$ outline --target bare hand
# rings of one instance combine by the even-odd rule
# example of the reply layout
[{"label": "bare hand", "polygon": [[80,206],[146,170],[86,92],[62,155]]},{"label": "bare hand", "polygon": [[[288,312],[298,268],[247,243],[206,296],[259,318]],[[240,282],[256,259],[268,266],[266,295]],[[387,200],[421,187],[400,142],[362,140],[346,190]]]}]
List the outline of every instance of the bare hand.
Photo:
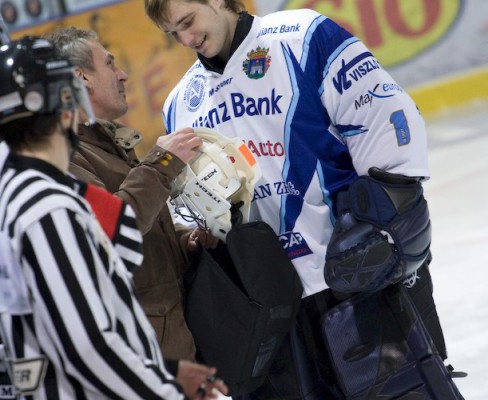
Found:
[{"label": "bare hand", "polygon": [[202,145],[203,143],[202,139],[195,134],[192,128],[184,128],[174,133],[158,137],[156,144],[157,145],[170,152],[176,156],[186,164],[196,156],[198,147]]},{"label": "bare hand", "polygon": [[178,366],[178,372],[175,380],[180,383],[187,397],[191,399],[208,400],[218,398],[218,391],[224,395],[228,394],[228,389],[224,382],[220,379],[215,379],[216,368],[203,365],[184,360],[180,360]]},{"label": "bare hand", "polygon": [[188,253],[191,253],[197,250],[199,242],[203,247],[208,248],[215,249],[219,243],[219,239],[214,236],[213,235],[210,230],[206,230],[201,228],[196,228],[190,233],[188,237],[187,248]]}]

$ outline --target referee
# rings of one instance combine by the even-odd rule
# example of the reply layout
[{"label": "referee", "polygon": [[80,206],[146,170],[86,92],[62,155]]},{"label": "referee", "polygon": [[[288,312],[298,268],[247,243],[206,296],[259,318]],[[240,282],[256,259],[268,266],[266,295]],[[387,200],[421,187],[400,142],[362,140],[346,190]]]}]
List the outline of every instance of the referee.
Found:
[{"label": "referee", "polygon": [[[142,237],[135,227],[133,211],[117,202],[104,205],[107,212],[101,213],[103,229],[93,213],[99,211],[99,195],[67,175],[70,156],[76,147],[76,132],[80,109],[90,118],[89,105],[84,91],[68,62],[57,55],[48,41],[34,37],[27,37],[0,47],[0,226],[0,331],[6,354],[6,363],[17,399],[153,399],[216,398],[215,387],[225,393],[226,387],[218,380],[206,379],[215,373],[214,368],[193,364],[190,374],[176,380],[166,369],[154,332],[133,294],[130,273],[126,265],[134,268],[142,260],[138,248]],[[124,253],[125,265],[119,253]]]}]

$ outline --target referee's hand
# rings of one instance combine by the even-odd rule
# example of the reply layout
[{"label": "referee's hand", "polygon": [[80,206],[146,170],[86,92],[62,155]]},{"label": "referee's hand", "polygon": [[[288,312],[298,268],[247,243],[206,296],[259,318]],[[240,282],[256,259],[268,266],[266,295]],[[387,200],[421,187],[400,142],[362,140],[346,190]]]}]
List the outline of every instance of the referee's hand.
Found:
[{"label": "referee's hand", "polygon": [[211,367],[183,360],[179,360],[176,382],[180,383],[187,397],[191,399],[200,400],[218,399],[219,392],[225,395],[228,393],[228,388],[222,380],[215,377],[217,371],[215,367]]},{"label": "referee's hand", "polygon": [[219,239],[214,236],[213,235],[210,230],[206,230],[201,228],[197,228],[189,233],[187,243],[187,252],[190,254],[194,253],[198,248],[198,244],[201,244],[204,248],[211,249],[215,249],[219,243]]}]

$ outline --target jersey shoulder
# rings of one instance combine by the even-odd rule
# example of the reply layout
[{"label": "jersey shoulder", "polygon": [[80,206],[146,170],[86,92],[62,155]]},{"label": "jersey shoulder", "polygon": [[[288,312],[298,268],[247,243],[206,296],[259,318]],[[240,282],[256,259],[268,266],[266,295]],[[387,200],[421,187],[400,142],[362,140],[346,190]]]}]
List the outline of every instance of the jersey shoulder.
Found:
[{"label": "jersey shoulder", "polygon": [[208,73],[198,58],[194,63],[185,73],[173,88],[170,92],[165,101],[165,105],[169,106],[173,100],[177,97],[180,92],[185,89],[189,81],[191,81],[194,76],[199,75],[205,75]]},{"label": "jersey shoulder", "polygon": [[261,38],[267,41],[277,41],[281,42],[292,41],[296,39],[302,40],[311,26],[318,21],[326,18],[321,14],[313,10],[303,9],[298,10],[290,10],[278,11],[259,18],[259,26],[257,35],[257,39]]},{"label": "jersey shoulder", "polygon": [[197,75],[206,75],[208,72],[203,65],[199,59],[197,59],[194,63],[185,73],[180,80],[176,86],[176,88],[178,88],[185,84],[186,81]]},{"label": "jersey shoulder", "polygon": [[296,10],[283,10],[268,14],[260,18],[263,23],[272,23],[280,25],[285,25],[293,23],[303,23],[304,25],[308,25],[318,18],[325,18],[323,15],[316,11],[309,9],[298,9]]},{"label": "jersey shoulder", "polygon": [[22,192],[30,194],[27,199],[25,195],[13,196],[4,196],[3,201],[15,206],[9,208],[9,213],[13,213],[4,217],[11,221],[16,221],[16,225],[20,228],[20,231],[25,231],[27,227],[43,218],[56,210],[63,209],[70,210],[78,214],[85,214],[89,212],[89,208],[84,200],[71,187],[46,178],[42,173],[29,174],[25,173],[26,177],[23,179]]}]

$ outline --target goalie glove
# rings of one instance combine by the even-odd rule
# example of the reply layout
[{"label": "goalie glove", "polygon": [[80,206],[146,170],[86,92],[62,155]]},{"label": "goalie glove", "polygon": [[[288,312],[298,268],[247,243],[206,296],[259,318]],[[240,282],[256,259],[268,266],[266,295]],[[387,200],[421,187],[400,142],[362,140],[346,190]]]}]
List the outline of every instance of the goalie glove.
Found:
[{"label": "goalie glove", "polygon": [[348,191],[340,193],[337,200],[338,216],[327,250],[324,274],[326,282],[333,290],[345,293],[378,291],[391,284],[399,282],[417,270],[426,259],[429,253],[431,238],[431,227],[427,203],[423,195],[423,190],[419,179],[388,173],[377,168],[370,168],[368,176],[360,176],[351,185]]}]

